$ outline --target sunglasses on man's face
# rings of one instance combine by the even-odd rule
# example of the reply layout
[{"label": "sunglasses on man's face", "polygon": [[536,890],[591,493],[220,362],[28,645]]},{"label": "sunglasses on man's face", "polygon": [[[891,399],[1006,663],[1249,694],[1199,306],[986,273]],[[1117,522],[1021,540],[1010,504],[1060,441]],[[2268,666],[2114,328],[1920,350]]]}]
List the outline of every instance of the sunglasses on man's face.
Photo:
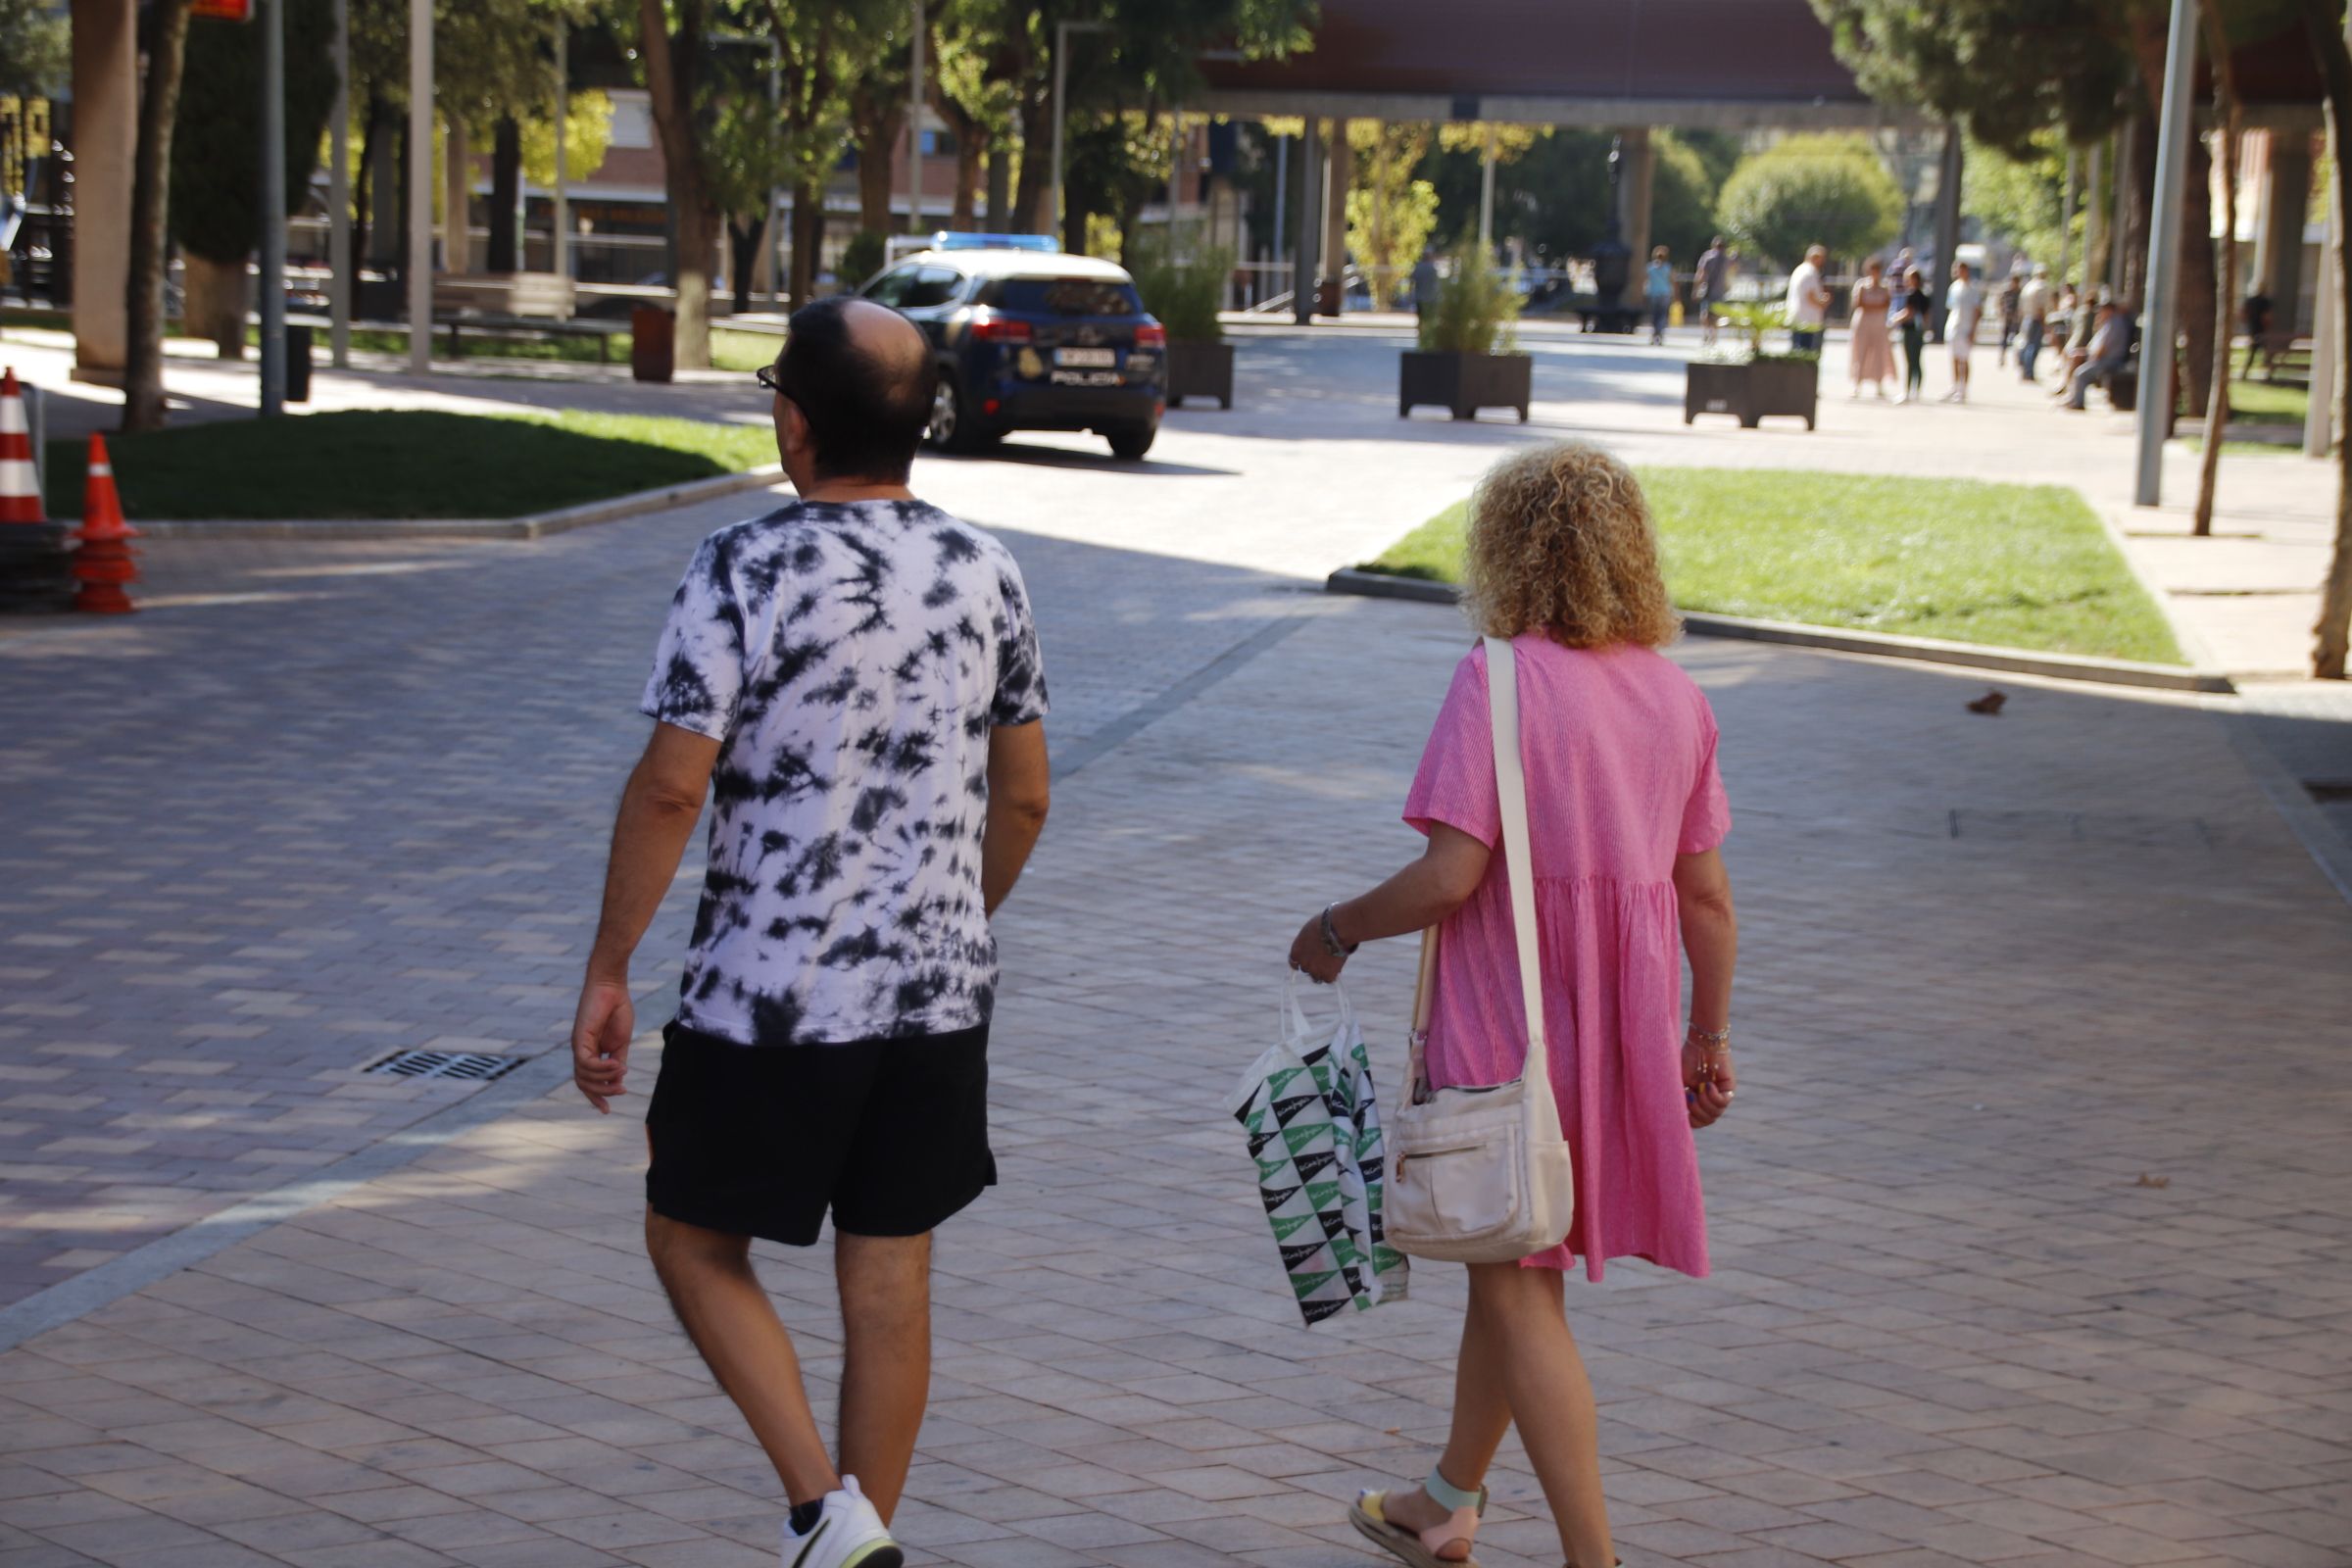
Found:
[{"label": "sunglasses on man's face", "polygon": [[779,383],[776,367],[771,364],[759,367],[755,372],[755,378],[761,387],[782,396],[784,390]]}]

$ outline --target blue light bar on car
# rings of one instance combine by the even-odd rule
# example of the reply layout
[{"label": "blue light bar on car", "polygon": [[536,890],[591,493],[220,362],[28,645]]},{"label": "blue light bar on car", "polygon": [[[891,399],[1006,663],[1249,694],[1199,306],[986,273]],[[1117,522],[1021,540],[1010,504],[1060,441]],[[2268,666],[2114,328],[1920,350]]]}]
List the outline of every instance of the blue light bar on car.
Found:
[{"label": "blue light bar on car", "polygon": [[937,231],[932,237],[932,248],[940,251],[1003,249],[1053,254],[1059,250],[1053,236],[1046,235]]}]

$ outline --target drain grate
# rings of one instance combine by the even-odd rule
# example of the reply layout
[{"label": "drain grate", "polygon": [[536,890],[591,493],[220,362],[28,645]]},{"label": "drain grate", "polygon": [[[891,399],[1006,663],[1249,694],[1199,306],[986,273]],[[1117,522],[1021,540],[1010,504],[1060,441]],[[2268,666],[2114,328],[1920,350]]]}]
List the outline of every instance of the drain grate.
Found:
[{"label": "drain grate", "polygon": [[364,1073],[413,1079],[455,1079],[473,1082],[486,1082],[498,1079],[521,1064],[522,1057],[486,1054],[409,1050],[390,1054],[363,1068]]}]

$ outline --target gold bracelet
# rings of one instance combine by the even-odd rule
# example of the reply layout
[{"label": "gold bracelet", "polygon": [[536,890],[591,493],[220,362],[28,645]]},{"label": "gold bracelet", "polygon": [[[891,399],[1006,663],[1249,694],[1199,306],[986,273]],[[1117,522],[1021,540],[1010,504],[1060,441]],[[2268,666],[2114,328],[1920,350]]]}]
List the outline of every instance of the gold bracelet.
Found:
[{"label": "gold bracelet", "polygon": [[1688,1028],[1687,1037],[1697,1041],[1710,1050],[1728,1050],[1731,1032],[1728,1026],[1724,1029],[1712,1031],[1701,1029],[1693,1025]]}]

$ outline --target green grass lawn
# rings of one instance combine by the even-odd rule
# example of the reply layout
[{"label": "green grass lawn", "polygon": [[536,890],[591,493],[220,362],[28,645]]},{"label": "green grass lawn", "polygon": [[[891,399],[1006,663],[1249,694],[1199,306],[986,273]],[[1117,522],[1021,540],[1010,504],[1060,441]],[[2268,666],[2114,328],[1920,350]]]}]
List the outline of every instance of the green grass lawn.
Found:
[{"label": "green grass lawn", "polygon": [[[1668,581],[1677,605],[1689,611],[2171,663],[2183,662],[2170,629],[2081,498],[2069,489],[1953,480],[1665,467],[1642,469],[1640,476],[1661,529]],[[1460,502],[1407,535],[1366,569],[1449,581],[1458,577],[1468,512]]]},{"label": "green grass lawn", "polygon": [[2233,379],[2230,384],[2231,420],[2255,423],[2304,424],[2310,403],[2308,386],[2299,382]]},{"label": "green grass lawn", "polygon": [[[774,435],[765,423],[726,425],[677,418],[566,412],[545,416],[499,416],[417,411],[354,411],[200,423],[107,440],[128,518],[491,518],[514,516],[750,468],[774,460]],[[52,516],[80,515],[87,443],[50,441],[45,490]]]}]

